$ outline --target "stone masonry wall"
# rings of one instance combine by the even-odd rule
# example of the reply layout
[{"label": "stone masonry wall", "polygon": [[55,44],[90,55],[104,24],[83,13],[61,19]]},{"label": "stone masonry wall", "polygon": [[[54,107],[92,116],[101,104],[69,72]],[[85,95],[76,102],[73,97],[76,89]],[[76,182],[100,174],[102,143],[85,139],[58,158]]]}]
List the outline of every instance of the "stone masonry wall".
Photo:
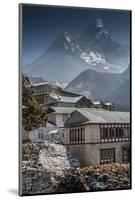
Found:
[{"label": "stone masonry wall", "polygon": [[125,144],[130,143],[128,142],[120,141],[122,142],[103,143],[95,144],[79,144],[67,145],[68,150],[78,159],[82,167],[83,166],[96,165],[100,164],[100,150],[103,149],[115,148],[115,162],[120,163],[122,162],[122,146]]},{"label": "stone masonry wall", "polygon": [[60,178],[64,177],[67,172],[71,170],[74,170],[80,166],[78,160],[73,157],[70,153],[63,145],[51,143],[45,142],[47,143],[41,144],[37,144],[33,143],[23,144],[22,149],[22,156],[21,183],[21,194],[23,195],[47,193],[56,193],[57,183],[55,180],[59,177]]},{"label": "stone masonry wall", "polygon": [[[43,193],[49,193],[53,192],[52,185],[51,177],[51,173],[39,167],[37,168],[28,167],[24,167],[22,171],[22,193],[23,195]],[[25,164],[26,166],[26,163]]]}]

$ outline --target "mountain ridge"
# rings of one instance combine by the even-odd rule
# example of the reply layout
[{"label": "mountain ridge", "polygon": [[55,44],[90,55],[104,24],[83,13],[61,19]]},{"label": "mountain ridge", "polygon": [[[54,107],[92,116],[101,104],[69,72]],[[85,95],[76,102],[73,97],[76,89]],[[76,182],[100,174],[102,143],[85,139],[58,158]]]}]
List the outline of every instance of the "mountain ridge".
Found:
[{"label": "mountain ridge", "polygon": [[[118,73],[124,71],[128,58],[128,53],[126,48],[122,45],[118,45],[118,42],[114,41],[113,40],[110,35],[107,31],[104,27],[104,25],[101,19],[98,19],[97,23],[93,25],[93,31],[90,38],[90,33],[89,26],[87,31],[83,30],[85,37],[80,36],[79,40],[73,37],[72,35],[65,31],[60,33],[52,43],[45,53],[44,53],[30,64],[24,66],[23,70],[27,73],[32,76],[40,76],[49,80],[54,81],[70,81],[76,77],[79,73],[87,69],[90,69],[101,72]],[[112,53],[108,55],[100,50],[107,49],[108,51],[112,51]],[[106,47],[108,42],[108,37],[109,37],[110,47]],[[113,46],[115,46],[115,51],[113,51]],[[103,35],[109,35],[107,38]],[[95,30],[96,32],[96,37],[95,34]],[[98,26],[98,30],[97,27],[95,27]]]},{"label": "mountain ridge", "polygon": [[129,112],[130,104],[130,71],[129,66],[123,73],[119,74],[102,73],[91,70],[86,70],[81,73],[67,85],[65,89],[71,92],[75,92],[85,96],[92,100],[109,101],[113,102],[113,103],[117,104],[117,109],[123,110],[126,108]]}]

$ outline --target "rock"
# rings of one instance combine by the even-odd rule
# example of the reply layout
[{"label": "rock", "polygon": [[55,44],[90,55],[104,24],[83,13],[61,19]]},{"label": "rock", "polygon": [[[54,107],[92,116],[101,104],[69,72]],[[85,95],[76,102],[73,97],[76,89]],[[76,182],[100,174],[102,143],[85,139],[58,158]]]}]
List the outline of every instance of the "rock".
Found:
[{"label": "rock", "polygon": [[73,157],[70,153],[71,152],[67,152],[66,148],[63,145],[50,143],[46,143],[40,151],[39,156],[39,160],[43,167],[43,168],[48,170],[49,171],[50,171],[57,176],[59,176],[63,177],[66,172],[70,170],[72,170],[79,167],[80,165],[78,160]]},{"label": "rock", "polygon": [[97,191],[122,189],[130,188],[130,164],[123,164],[113,163],[93,166],[89,166],[81,168],[78,160],[61,144],[47,143],[43,144],[23,144],[23,150],[22,173],[22,182],[23,194],[51,193],[57,193],[91,191]]},{"label": "rock", "polygon": [[97,181],[102,182],[106,182],[108,179],[108,174],[106,173],[102,173],[104,174],[100,174],[100,175],[97,180]]}]

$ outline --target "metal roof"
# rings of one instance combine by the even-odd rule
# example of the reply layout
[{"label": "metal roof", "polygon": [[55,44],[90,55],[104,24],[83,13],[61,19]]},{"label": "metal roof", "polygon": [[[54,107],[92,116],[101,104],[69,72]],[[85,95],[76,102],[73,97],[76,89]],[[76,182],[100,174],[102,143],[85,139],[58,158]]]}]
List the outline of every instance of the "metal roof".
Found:
[{"label": "metal roof", "polygon": [[102,103],[103,102],[97,101],[92,101],[93,105],[101,105]]},{"label": "metal roof", "polygon": [[64,89],[61,90],[61,93],[67,93],[73,95],[71,94],[78,96],[82,95],[83,94],[79,94],[75,92],[71,91],[69,91],[64,88]]},{"label": "metal roof", "polygon": [[119,112],[113,111],[97,110],[92,110],[88,108],[81,108],[83,109],[78,109],[78,113],[79,112],[87,118],[89,122],[98,123],[129,123],[130,121],[130,113],[128,112]]},{"label": "metal roof", "polygon": [[102,102],[103,104],[107,106],[110,106],[115,105],[111,102]]},{"label": "metal roof", "polygon": [[56,102],[62,102],[71,103],[75,103],[83,97],[84,96],[73,97],[61,96],[53,95],[49,95],[56,100],[58,101]]},{"label": "metal roof", "polygon": [[34,87],[38,86],[49,85],[57,87],[62,88],[58,83],[50,82],[46,81],[44,82],[32,84]]},{"label": "metal roof", "polygon": [[55,113],[62,113],[69,114],[77,109],[74,107],[49,107],[53,110],[54,110]]},{"label": "metal roof", "polygon": [[[128,112],[122,112],[110,111],[100,110],[96,109],[94,110],[90,108],[80,108],[78,109],[74,112],[72,114],[69,121],[70,121],[69,124],[72,120],[72,123],[74,123],[74,118],[73,116],[75,112],[79,112],[77,113],[77,117],[78,119],[75,118],[75,123],[77,123],[77,120],[80,121],[79,118],[79,114],[81,115],[80,117],[81,119],[81,116],[85,117],[85,122],[83,121],[85,123],[130,123],[130,113]],[[67,122],[68,124],[68,121]]]}]

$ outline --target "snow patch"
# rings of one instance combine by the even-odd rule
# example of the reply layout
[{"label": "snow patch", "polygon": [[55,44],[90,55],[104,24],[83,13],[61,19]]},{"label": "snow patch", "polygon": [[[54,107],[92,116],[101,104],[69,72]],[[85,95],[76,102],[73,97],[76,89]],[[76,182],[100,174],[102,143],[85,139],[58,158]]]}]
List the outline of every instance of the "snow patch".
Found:
[{"label": "snow patch", "polygon": [[102,28],[103,26],[103,24],[101,19],[97,19],[96,22],[96,27],[98,28]]},{"label": "snow patch", "polygon": [[71,39],[68,33],[66,32],[65,31],[64,35],[66,39],[69,43],[71,43]]},{"label": "snow patch", "polygon": [[66,50],[69,50],[69,48],[65,43],[64,41],[64,46]]},{"label": "snow patch", "polygon": [[91,51],[88,53],[84,52],[80,54],[80,56],[86,63],[91,64],[101,64],[99,63],[105,64],[106,62],[105,58],[100,54],[99,53],[95,53]]}]

